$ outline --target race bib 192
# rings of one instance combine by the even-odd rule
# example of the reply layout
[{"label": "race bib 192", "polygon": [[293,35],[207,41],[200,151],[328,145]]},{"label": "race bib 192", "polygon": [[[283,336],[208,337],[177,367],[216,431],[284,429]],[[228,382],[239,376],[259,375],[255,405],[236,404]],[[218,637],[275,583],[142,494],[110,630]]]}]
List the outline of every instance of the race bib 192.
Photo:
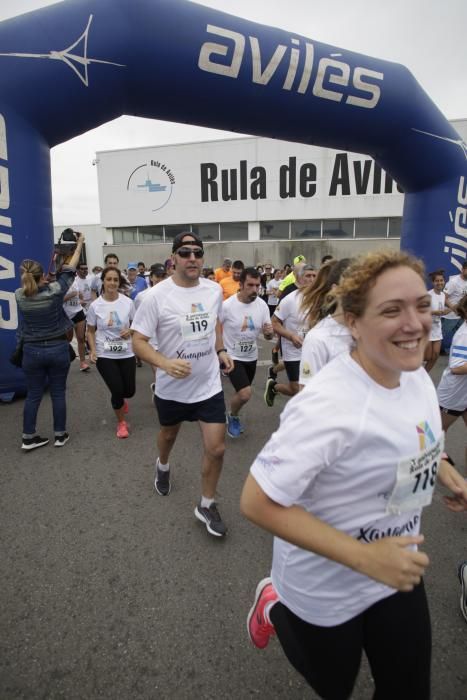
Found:
[{"label": "race bib 192", "polygon": [[115,354],[126,353],[128,350],[128,341],[122,339],[108,340],[108,339],[104,341],[104,351],[110,353]]}]

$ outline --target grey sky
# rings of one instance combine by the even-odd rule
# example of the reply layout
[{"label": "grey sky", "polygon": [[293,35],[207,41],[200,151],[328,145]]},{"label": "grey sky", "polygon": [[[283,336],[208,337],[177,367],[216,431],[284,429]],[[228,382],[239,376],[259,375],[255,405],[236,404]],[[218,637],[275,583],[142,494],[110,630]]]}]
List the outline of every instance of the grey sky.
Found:
[{"label": "grey sky", "polygon": [[[467,0],[339,0],[289,0],[285,3],[273,3],[269,0],[203,0],[202,4],[264,24],[277,26],[329,44],[403,64],[408,68],[448,119],[467,118],[467,45],[465,39],[465,28],[467,24]],[[99,222],[96,170],[91,164],[98,150],[206,140],[230,135],[225,132],[132,117],[122,117],[52,149],[52,172],[55,225],[95,223]],[[47,5],[54,4],[55,0],[0,0],[0,20]]]}]

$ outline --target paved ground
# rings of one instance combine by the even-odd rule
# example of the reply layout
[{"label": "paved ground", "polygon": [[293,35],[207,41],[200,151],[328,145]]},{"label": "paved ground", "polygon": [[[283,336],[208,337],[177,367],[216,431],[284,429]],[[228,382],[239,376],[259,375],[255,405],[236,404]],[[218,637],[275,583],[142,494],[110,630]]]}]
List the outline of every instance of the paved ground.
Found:
[{"label": "paved ground", "polygon": [[[200,438],[196,426],[185,425],[173,454],[173,494],[161,499],[152,490],[156,418],[149,397],[150,370],[146,367],[137,370],[138,391],[131,403],[131,439],[117,441],[107,392],[96,370],[82,376],[75,361],[70,374],[68,402],[71,440],[62,450],[46,447],[24,455],[20,449],[22,401],[0,406],[2,437],[0,447],[2,604],[0,610],[0,698],[115,700],[266,697],[295,699],[314,696],[287,663],[276,641],[263,653],[252,648],[246,639],[245,620],[257,581],[270,571],[271,538],[242,519],[238,507],[241,488],[252,460],[277,424],[283,402],[268,410],[261,399],[266,370],[259,367],[254,397],[246,412],[248,430],[240,440],[229,441],[220,488],[220,509],[230,529],[227,539],[219,541],[209,536],[192,514],[199,495]],[[434,637],[433,700],[460,700],[467,697],[467,627],[458,609],[459,587],[456,576],[457,560],[467,557],[467,517],[450,514],[444,509],[438,493],[423,519],[427,551],[433,561],[426,578],[431,605]],[[449,453],[463,466],[465,430],[458,420],[448,435]],[[354,698],[365,700],[372,695],[370,675],[364,663]],[[51,407],[47,396],[40,410],[40,433],[51,435]],[[263,357],[270,352],[270,344],[264,344]],[[446,363],[443,357],[435,377]]]}]

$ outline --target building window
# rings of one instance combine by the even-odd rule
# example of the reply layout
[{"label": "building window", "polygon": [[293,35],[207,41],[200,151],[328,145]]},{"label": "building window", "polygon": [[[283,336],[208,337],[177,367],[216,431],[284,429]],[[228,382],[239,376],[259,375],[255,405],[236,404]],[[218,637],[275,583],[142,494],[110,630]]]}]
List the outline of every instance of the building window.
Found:
[{"label": "building window", "polygon": [[159,242],[163,241],[163,226],[143,226],[138,228],[139,240],[140,243],[146,243]]},{"label": "building window", "polygon": [[291,238],[313,239],[317,239],[321,238],[321,220],[307,220],[303,221],[291,221]]},{"label": "building window", "polygon": [[203,241],[219,241],[219,224],[193,224],[191,228],[193,232],[197,234]]},{"label": "building window", "polygon": [[228,223],[220,223],[220,239],[223,241],[231,241],[248,240],[248,222],[230,222]]},{"label": "building window", "polygon": [[289,239],[289,235],[290,221],[266,221],[264,222],[260,222],[260,240],[268,240]]},{"label": "building window", "polygon": [[400,218],[389,218],[389,237],[397,238],[401,238],[401,233],[402,219]]},{"label": "building window", "polygon": [[171,241],[180,233],[184,232],[188,232],[192,229],[189,224],[184,224],[182,225],[167,225],[163,228],[165,228],[165,241]]},{"label": "building window", "polygon": [[355,234],[356,238],[386,238],[387,234],[388,222],[387,218],[376,218],[370,219],[356,219],[355,224]]},{"label": "building window", "polygon": [[136,227],[130,227],[128,228],[113,229],[113,240],[114,244],[138,243],[137,232]]},{"label": "building window", "polygon": [[354,222],[352,218],[348,220],[329,220],[323,221],[323,238],[353,238],[353,234]]}]

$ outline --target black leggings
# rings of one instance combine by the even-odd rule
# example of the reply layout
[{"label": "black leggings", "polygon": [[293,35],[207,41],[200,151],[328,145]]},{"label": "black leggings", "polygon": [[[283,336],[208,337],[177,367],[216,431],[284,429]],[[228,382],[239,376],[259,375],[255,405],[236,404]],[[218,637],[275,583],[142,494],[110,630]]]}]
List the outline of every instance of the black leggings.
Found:
[{"label": "black leggings", "polygon": [[135,357],[119,359],[101,358],[97,358],[97,368],[109,389],[111,393],[111,402],[113,409],[117,410],[122,408],[125,398],[131,398],[135,393],[136,386],[135,385],[136,363]]},{"label": "black leggings", "polygon": [[303,621],[279,601],[270,610],[270,619],[274,626],[283,649],[289,661],[319,695],[326,700],[344,700],[350,697],[359,669],[363,649],[368,659],[375,684],[374,700],[428,700],[430,696],[431,630],[429,612],[423,582],[410,593],[398,592],[376,603],[356,617],[340,625],[332,627],[321,627]]}]

